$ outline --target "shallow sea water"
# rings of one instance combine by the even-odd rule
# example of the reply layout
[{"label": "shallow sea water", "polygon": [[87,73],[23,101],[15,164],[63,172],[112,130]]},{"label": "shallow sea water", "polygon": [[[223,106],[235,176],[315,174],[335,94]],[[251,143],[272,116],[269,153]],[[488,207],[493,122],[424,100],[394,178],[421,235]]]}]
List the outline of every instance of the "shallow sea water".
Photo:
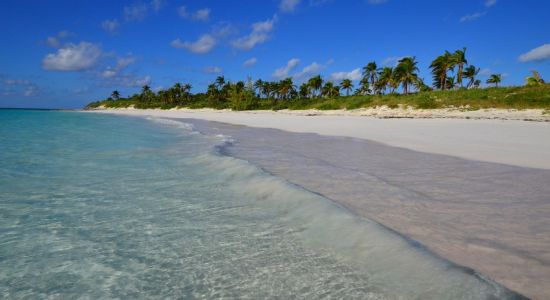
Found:
[{"label": "shallow sea water", "polygon": [[228,136],[198,134],[190,124],[171,120],[134,118],[67,112],[0,110],[0,298],[60,298],[83,299],[111,298],[256,299],[310,299],[325,298],[372,299],[513,299],[522,297],[468,269],[459,267],[436,257],[409,241],[372,221],[358,217],[331,201],[269,174],[245,161],[223,155],[219,150],[232,141]]}]

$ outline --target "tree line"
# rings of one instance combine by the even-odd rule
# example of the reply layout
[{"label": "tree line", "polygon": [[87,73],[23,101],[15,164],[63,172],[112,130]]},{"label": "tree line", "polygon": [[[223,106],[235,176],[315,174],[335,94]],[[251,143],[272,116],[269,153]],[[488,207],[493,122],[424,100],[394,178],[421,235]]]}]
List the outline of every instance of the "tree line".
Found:
[{"label": "tree line", "polygon": [[[224,76],[218,76],[213,83],[209,84],[205,93],[191,94],[191,84],[182,84],[178,83],[167,89],[161,90],[156,93],[147,85],[143,86],[141,92],[128,98],[121,98],[119,91],[113,91],[109,100],[128,100],[143,104],[156,103],[166,106],[186,106],[198,101],[206,102],[213,107],[229,107],[235,109],[246,109],[264,98],[274,101],[281,101],[295,99],[332,98],[351,95],[358,96],[393,94],[400,93],[405,94],[435,90],[450,90],[480,88],[481,82],[477,77],[480,72],[480,68],[470,64],[466,57],[466,47],[452,52],[446,51],[432,61],[429,67],[432,75],[432,86],[426,85],[423,79],[418,75],[419,69],[416,57],[404,57],[398,60],[395,67],[388,66],[380,68],[374,60],[362,68],[362,76],[356,87],[352,79],[344,79],[337,83],[329,80],[325,80],[319,75],[313,76],[298,86],[294,82],[292,76],[278,81],[251,80],[232,82],[226,80]],[[498,87],[502,80],[502,74],[491,74],[485,83]],[[535,71],[528,81],[532,84],[545,83]]]}]

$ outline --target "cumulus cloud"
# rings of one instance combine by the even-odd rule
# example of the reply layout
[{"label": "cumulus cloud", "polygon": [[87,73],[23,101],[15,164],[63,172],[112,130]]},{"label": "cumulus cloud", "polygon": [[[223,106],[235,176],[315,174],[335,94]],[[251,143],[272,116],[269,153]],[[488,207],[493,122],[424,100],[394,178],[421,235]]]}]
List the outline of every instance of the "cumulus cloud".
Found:
[{"label": "cumulus cloud", "polygon": [[118,29],[120,25],[117,19],[112,19],[114,20],[104,20],[101,24],[102,28],[107,32],[111,34],[115,34]]},{"label": "cumulus cloud", "polygon": [[265,21],[252,24],[252,31],[250,34],[240,38],[233,41],[232,44],[235,48],[242,50],[249,50],[253,48],[257,45],[265,42],[270,38],[270,34],[273,30],[275,24],[277,20],[277,15],[272,18]]},{"label": "cumulus cloud", "polygon": [[286,12],[293,12],[299,4],[300,4],[301,0],[282,0],[280,3],[279,8],[281,11]]},{"label": "cumulus cloud", "polygon": [[497,2],[497,0],[486,0],[485,2],[485,6],[487,7],[491,7],[495,5]]},{"label": "cumulus cloud", "polygon": [[207,74],[219,74],[223,72],[223,69],[221,67],[215,66],[208,66],[203,69],[203,72]]},{"label": "cumulus cloud", "polygon": [[105,69],[100,75],[101,77],[106,78],[111,78],[120,75],[122,71],[132,64],[137,60],[136,57],[132,56],[127,56],[125,57],[121,57],[117,58],[116,65],[113,67],[110,66]]},{"label": "cumulus cloud", "polygon": [[331,80],[339,82],[345,79],[349,79],[355,81],[359,80],[362,78],[361,69],[357,68],[349,72],[340,72],[332,73],[330,77],[332,79]]},{"label": "cumulus cloud", "polygon": [[521,62],[542,61],[549,60],[550,58],[550,44],[545,44],[543,45],[533,49],[528,52],[523,54],[519,57],[519,61]]},{"label": "cumulus cloud", "polygon": [[299,72],[293,75],[293,78],[297,80],[297,81],[301,81],[310,77],[318,74],[329,65],[333,63],[333,59],[329,59],[325,64],[321,64],[316,62],[311,63],[311,64],[306,66]]},{"label": "cumulus cloud", "polygon": [[273,77],[280,79],[288,77],[290,72],[295,69],[298,64],[299,64],[300,60],[296,58],[292,58],[294,59],[291,59],[287,62],[286,66],[276,69],[274,73],[273,72]]},{"label": "cumulus cloud", "polygon": [[185,49],[191,52],[198,54],[204,54],[209,52],[215,47],[216,43],[216,39],[209,34],[205,34],[200,37],[196,42],[189,42],[187,41],[183,42],[179,39],[173,40],[170,45],[175,48],[181,49]]},{"label": "cumulus cloud", "polygon": [[212,28],[212,30],[211,35],[217,38],[224,38],[237,32],[237,30],[234,26],[229,23],[221,22],[222,23],[215,24]]},{"label": "cumulus cloud", "polygon": [[64,71],[83,71],[94,67],[97,63],[102,54],[101,48],[98,45],[87,42],[82,42],[78,44],[70,43],[59,49],[54,53],[47,54],[42,61],[42,66],[45,70]]},{"label": "cumulus cloud", "polygon": [[256,59],[258,58],[255,57],[251,58],[245,61],[243,64],[244,67],[252,67],[256,65],[258,60]]},{"label": "cumulus cloud", "polygon": [[465,15],[460,18],[460,22],[467,22],[476,20],[486,15],[486,12],[476,12],[476,13]]},{"label": "cumulus cloud", "polygon": [[123,11],[124,17],[126,21],[138,21],[142,20],[147,16],[148,12],[148,8],[146,4],[142,3],[132,5],[123,7]]},{"label": "cumulus cloud", "polygon": [[303,68],[300,72],[296,73],[293,77],[298,80],[300,80],[304,79],[309,76],[319,73],[321,70],[325,68],[325,65],[322,65],[316,62],[314,62],[309,65]]}]

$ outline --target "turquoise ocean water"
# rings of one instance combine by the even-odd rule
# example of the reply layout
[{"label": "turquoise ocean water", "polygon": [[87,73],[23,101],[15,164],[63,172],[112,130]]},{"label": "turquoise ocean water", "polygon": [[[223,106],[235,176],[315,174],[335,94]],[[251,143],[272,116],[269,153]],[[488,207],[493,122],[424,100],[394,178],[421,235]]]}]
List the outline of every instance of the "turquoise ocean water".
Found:
[{"label": "turquoise ocean water", "polygon": [[232,143],[231,137],[203,135],[193,130],[191,125],[173,120],[132,118],[75,112],[0,110],[0,299],[41,299],[45,298],[84,299],[113,298],[140,299],[176,298],[187,299],[317,299],[321,298],[364,299],[509,299],[521,297],[471,270],[459,267],[433,256],[421,247],[371,221],[359,218],[331,201],[264,172],[245,161],[222,155],[220,150]]}]

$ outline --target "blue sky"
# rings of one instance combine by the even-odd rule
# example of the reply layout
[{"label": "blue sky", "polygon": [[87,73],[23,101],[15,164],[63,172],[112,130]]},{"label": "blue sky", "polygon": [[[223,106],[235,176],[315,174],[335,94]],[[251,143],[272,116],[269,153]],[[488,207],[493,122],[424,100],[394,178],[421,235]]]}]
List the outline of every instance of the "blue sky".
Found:
[{"label": "blue sky", "polygon": [[121,1],[104,0],[88,1],[43,1],[3,0],[0,4],[0,37],[2,41],[0,61],[0,107],[48,107],[78,108],[93,100],[101,99],[117,88],[124,96],[137,92],[144,83],[155,89],[165,88],[177,82],[191,82],[194,92],[201,91],[221,73],[231,80],[244,80],[248,76],[270,80],[292,75],[298,82],[319,73],[326,79],[357,78],[361,67],[374,59],[380,66],[393,65],[399,57],[416,56],[425,82],[432,83],[428,67],[433,58],[445,51],[467,47],[468,61],[482,69],[480,79],[485,80],[490,73],[502,73],[506,85],[520,85],[533,68],[538,70],[545,79],[550,80],[550,1],[534,0],[466,0],[462,1],[410,0],[165,0]]}]

